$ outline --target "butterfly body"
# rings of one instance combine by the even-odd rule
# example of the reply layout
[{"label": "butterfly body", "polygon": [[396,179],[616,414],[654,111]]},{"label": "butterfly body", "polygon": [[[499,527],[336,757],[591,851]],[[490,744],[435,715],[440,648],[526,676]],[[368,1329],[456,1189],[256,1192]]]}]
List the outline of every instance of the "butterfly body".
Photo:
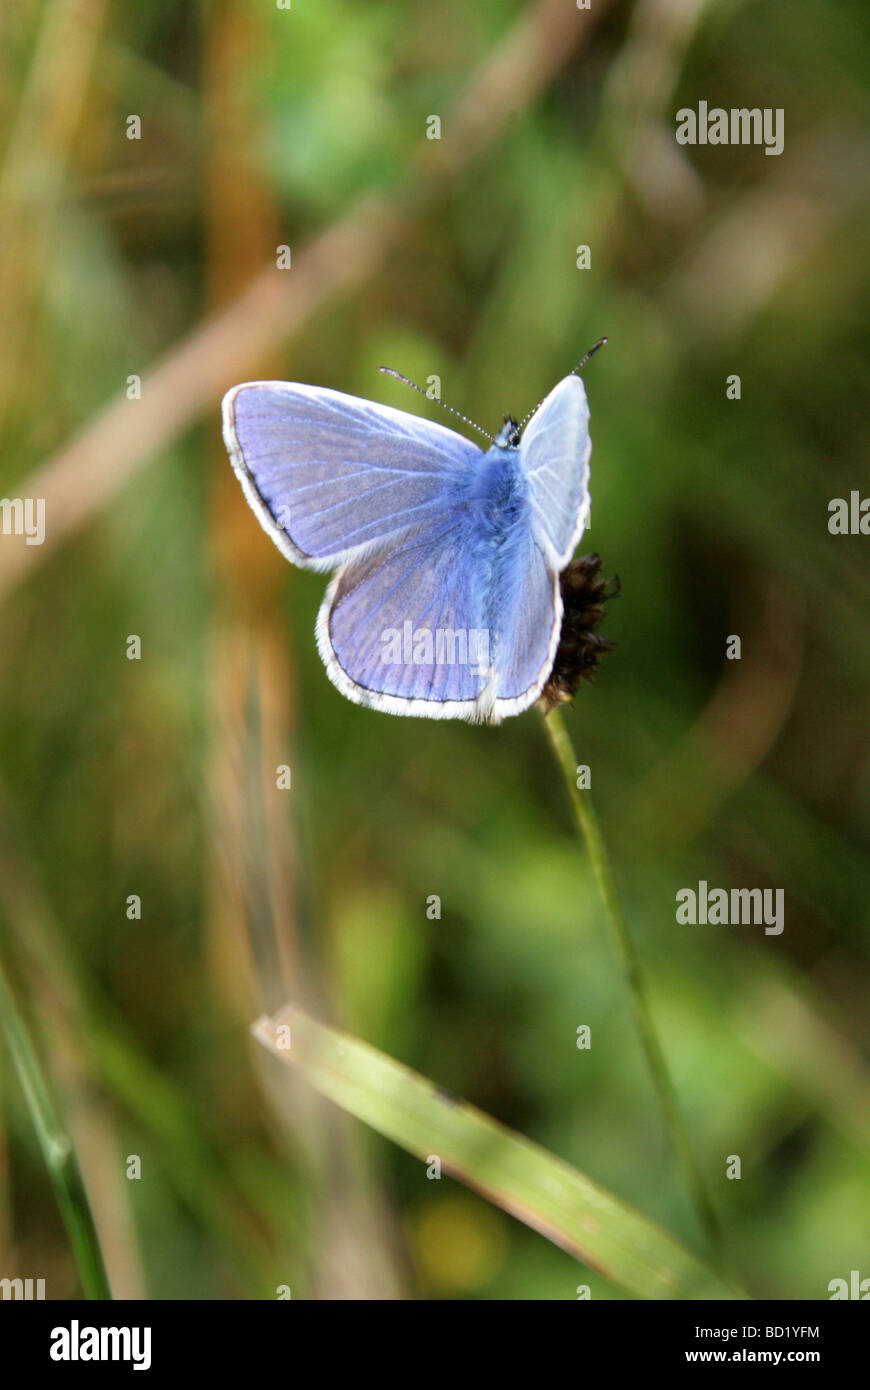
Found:
[{"label": "butterfly body", "polygon": [[511,527],[521,524],[528,491],[521,469],[519,449],[496,444],[482,456],[479,464],[467,478],[463,480],[469,503],[481,525],[496,539],[506,536]]},{"label": "butterfly body", "polygon": [[510,416],[486,452],[441,424],[326,389],[281,382],[247,383],[232,389],[224,399],[224,435],[233,464],[260,522],[289,559],[304,567],[336,570],[318,617],[317,641],[331,681],[353,701],[393,713],[494,722],[525,709],[539,697],[553,664],[563,612],[558,576],[570,560],[588,513],[588,409],[582,380],[571,375],[554,388],[522,434]]}]

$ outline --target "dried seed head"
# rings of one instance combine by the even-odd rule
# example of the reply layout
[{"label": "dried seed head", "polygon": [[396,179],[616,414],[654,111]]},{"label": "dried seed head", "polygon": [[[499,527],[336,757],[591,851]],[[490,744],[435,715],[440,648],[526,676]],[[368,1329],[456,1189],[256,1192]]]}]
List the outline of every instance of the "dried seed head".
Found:
[{"label": "dried seed head", "polygon": [[604,578],[601,574],[601,558],[594,553],[572,561],[560,575],[560,586],[564,610],[559,644],[551,672],[541,696],[546,713],[557,704],[571,702],[582,680],[592,681],[599,658],[613,647],[613,643],[599,635],[595,630],[604,616],[606,601],[617,596],[621,588],[619,576]]}]

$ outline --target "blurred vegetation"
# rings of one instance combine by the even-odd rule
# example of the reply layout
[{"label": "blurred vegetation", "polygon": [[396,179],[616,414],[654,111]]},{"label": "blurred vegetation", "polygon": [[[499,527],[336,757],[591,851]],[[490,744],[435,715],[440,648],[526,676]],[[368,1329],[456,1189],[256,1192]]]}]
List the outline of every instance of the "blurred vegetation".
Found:
[{"label": "blurred vegetation", "polygon": [[[536,715],[493,729],[381,716],[346,703],[326,679],[311,634],[325,579],[287,566],[250,517],[219,441],[220,390],[248,375],[311,381],[423,411],[428,405],[376,372],[383,361],[418,379],[440,374],[445,399],[491,428],[537,401],[602,333],[611,341],[585,372],[594,429],[592,547],[624,584],[604,629],[618,644],[567,718],[592,782],[684,1113],[725,1227],[729,1264],[754,1297],[826,1298],[829,1280],[866,1267],[870,1195],[868,963],[870,783],[867,537],[828,534],[828,500],[870,488],[866,393],[870,335],[868,244],[870,34],[863,6],[593,0],[589,13],[547,3],[269,4],[28,0],[0,14],[0,488],[5,496],[46,495],[48,537],[0,607],[0,940],[81,1161],[115,1294],[167,1298],[306,1297],[571,1299],[582,1282],[600,1299],[622,1294],[528,1228],[344,1116],[261,1054],[247,1032],[253,1017],[291,997],[554,1151],[697,1250],[699,1234],[655,1108],[625,989]],[[278,244],[292,246],[293,270],[272,272],[289,304],[318,271],[317,310],[227,366],[207,409],[185,408],[185,372],[168,373],[182,424],[118,481],[111,451],[72,477],[33,473],[139,374],[144,392],[123,417],[128,443],[149,413],[149,367],[273,262]],[[16,1080],[4,1057],[0,1074],[0,1275],[46,1278],[52,1298],[80,1292],[75,1267]],[[675,892],[703,878],[711,885],[785,888],[786,931],[675,924]],[[674,113],[696,103],[784,108],[786,148],[676,146]],[[303,255],[363,198],[397,211],[389,245],[375,256],[379,224],[352,224],[349,250],[371,258],[345,289],[343,252]],[[458,150],[454,113],[465,111],[481,139]],[[510,91],[484,79],[504,53]],[[429,114],[442,115],[442,141],[424,140]],[[292,792],[275,790],[277,765],[292,767]],[[725,1180],[726,1156],[742,1156],[742,1180]],[[741,661],[724,659],[728,634],[742,637]],[[577,1025],[591,1025],[592,1050],[576,1050]],[[142,1180],[126,1179],[127,1155],[141,1155]],[[142,660],[126,659],[128,634],[142,637]],[[128,115],[141,116],[142,139],[126,139]],[[142,920],[127,919],[128,895],[141,896]]]}]

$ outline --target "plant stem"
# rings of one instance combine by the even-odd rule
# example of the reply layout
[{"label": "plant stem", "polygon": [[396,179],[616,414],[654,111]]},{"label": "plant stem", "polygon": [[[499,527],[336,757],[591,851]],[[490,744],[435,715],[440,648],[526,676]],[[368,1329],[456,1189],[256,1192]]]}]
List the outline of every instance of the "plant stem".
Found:
[{"label": "plant stem", "polygon": [[13,995],[3,964],[0,959],[0,1016],[12,1059],[18,1075],[69,1238],[85,1295],[89,1299],[110,1300],[112,1296],[98,1236],[80,1167],[71,1140],[58,1119],[36,1051],[25,1024],[16,1008]]},{"label": "plant stem", "polygon": [[637,1024],[670,1141],[683,1170],[702,1228],[714,1254],[721,1257],[721,1233],[717,1217],[700,1170],[694,1156],[680,1113],[675,1090],[650,1010],[640,965],[619,900],[607,851],[590,793],[576,786],[576,754],[559,707],[546,714],[539,704],[549,741],[564,778],[580,839],[585,844],[631,995]]}]

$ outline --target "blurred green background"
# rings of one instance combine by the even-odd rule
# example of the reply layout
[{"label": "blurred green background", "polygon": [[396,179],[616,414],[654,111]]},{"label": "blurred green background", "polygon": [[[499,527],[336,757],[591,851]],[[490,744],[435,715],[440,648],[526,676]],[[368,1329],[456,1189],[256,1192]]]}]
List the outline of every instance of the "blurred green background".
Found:
[{"label": "blurred green background", "polygon": [[[285,564],[250,515],[219,441],[219,396],[236,380],[267,375],[331,386],[421,412],[436,409],[376,371],[383,361],[419,380],[438,373],[445,399],[489,428],[530,409],[603,333],[611,342],[585,371],[593,429],[591,548],[623,582],[603,629],[618,645],[566,715],[603,822],[689,1130],[722,1219],[731,1269],[754,1297],[825,1298],[831,1278],[870,1274],[870,1024],[867,1011],[870,836],[868,537],[829,534],[828,501],[870,488],[867,411],[870,30],[861,4],[768,5],[697,0],[488,1],[220,3],[25,0],[0,14],[0,392],[3,496],[46,497],[47,544],[0,536],[0,945],[80,1157],[116,1295],[171,1299],[271,1297],[282,1282],[299,1298],[571,1299],[582,1282],[600,1299],[621,1291],[504,1213],[327,1106],[293,1073],[279,1075],[248,1036],[251,1019],[289,998],[395,1056],[562,1156],[698,1249],[701,1240],[655,1106],[625,987],[536,713],[492,729],[379,715],[351,705],[327,681],[311,635],[325,580]],[[0,1276],[46,1277],[49,1297],[77,1296],[78,1277],[15,1074],[0,1062]],[[676,924],[675,892],[698,883],[785,889],[785,931]],[[785,149],[676,145],[675,111],[699,103],[784,109]],[[179,346],[206,321],[230,327]],[[727,1156],[742,1157],[741,1181],[725,1180]],[[292,791],[275,789],[277,765],[291,767]],[[725,660],[728,635],[741,636],[742,660]],[[576,1050],[578,1025],[592,1026],[592,1050]],[[126,1178],[127,1155],[142,1157],[142,1179]],[[127,660],[128,635],[141,636],[142,660]],[[425,139],[430,115],[441,115],[441,141]]]}]

